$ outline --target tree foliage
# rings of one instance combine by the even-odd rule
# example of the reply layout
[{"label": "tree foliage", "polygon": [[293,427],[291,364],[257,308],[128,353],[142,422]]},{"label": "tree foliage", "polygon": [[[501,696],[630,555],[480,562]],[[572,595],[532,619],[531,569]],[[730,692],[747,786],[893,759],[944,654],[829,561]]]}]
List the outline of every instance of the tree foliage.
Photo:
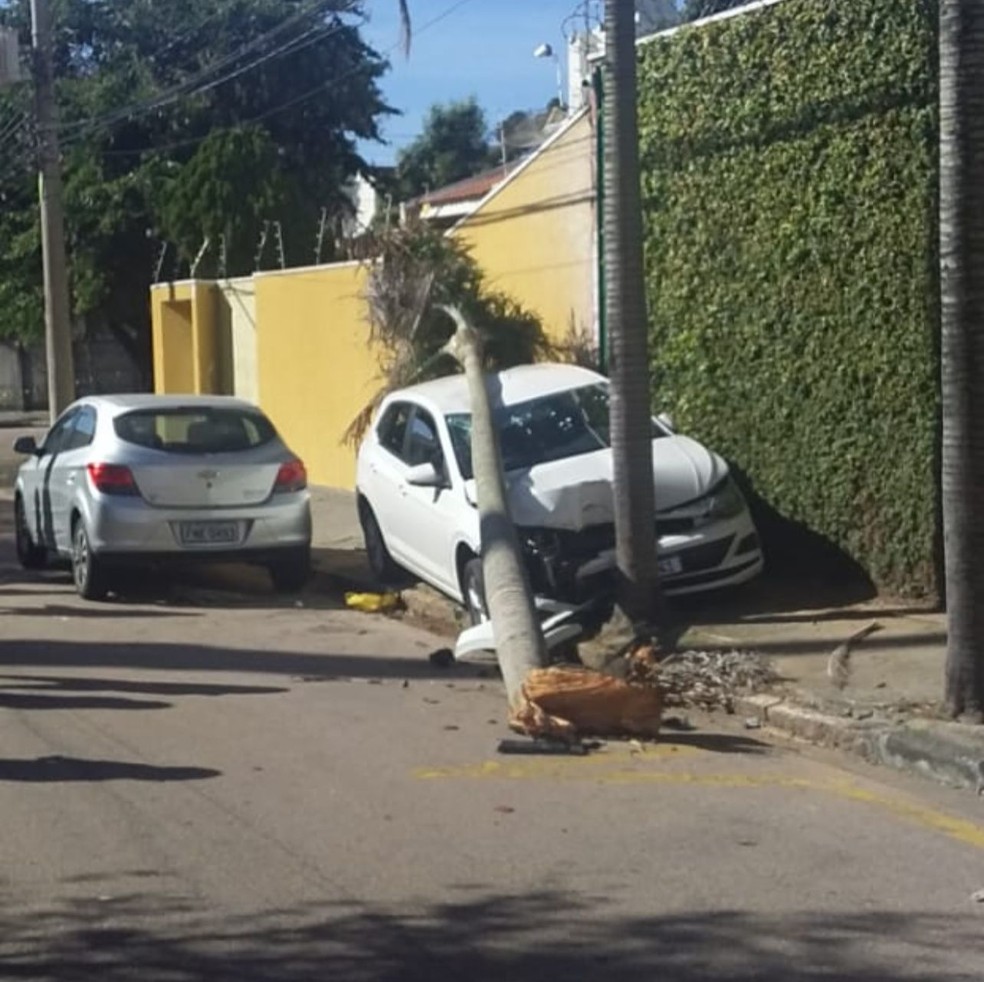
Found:
[{"label": "tree foliage", "polygon": [[[378,138],[377,121],[388,111],[377,86],[387,62],[363,42],[359,31],[363,4],[344,0],[66,0],[58,4],[57,63],[66,192],[66,212],[75,314],[110,327],[146,351],[148,288],[162,242],[173,243],[162,272],[181,276],[206,237],[214,239],[209,271],[218,272],[218,237],[224,236],[228,275],[251,273],[258,228],[266,219],[282,222],[288,265],[310,262],[321,212],[340,217],[348,207],[344,186],[355,173],[369,169],[356,150],[356,140]],[[0,335],[30,339],[41,332],[39,236],[29,153],[4,143],[0,148],[0,304],[5,312]],[[30,35],[27,1],[0,3],[0,19],[20,28],[25,45]],[[25,98],[22,89],[0,95],[0,119],[12,100]]]},{"label": "tree foliage", "polygon": [[346,442],[357,446],[377,406],[390,391],[458,371],[457,362],[445,350],[455,326],[441,307],[457,307],[481,335],[484,363],[489,370],[503,369],[554,354],[538,316],[504,293],[489,289],[477,264],[461,243],[420,221],[382,231],[373,237],[365,298],[371,341],[380,353],[381,388],[346,431]]},{"label": "tree foliage", "polygon": [[480,172],[490,165],[492,158],[488,136],[489,128],[484,112],[473,98],[467,100],[432,106],[425,120],[421,134],[398,154],[397,177],[402,198],[408,199]]}]

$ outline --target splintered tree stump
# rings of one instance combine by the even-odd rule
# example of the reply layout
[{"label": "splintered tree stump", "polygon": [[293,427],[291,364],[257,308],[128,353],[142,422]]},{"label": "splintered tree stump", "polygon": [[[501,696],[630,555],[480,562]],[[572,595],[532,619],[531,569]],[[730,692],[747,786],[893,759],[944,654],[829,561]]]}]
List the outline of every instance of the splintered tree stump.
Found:
[{"label": "splintered tree stump", "polygon": [[534,737],[549,737],[571,740],[583,735],[612,737],[617,736],[654,737],[658,736],[661,718],[662,698],[658,688],[634,685],[592,670],[561,666],[534,670],[526,676],[522,688],[522,701],[509,719],[512,730]]}]

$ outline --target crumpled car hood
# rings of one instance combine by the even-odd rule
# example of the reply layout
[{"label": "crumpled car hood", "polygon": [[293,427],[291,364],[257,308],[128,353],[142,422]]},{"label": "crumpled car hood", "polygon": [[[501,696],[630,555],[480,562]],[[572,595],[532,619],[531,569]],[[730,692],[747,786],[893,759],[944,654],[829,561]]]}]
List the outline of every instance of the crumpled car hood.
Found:
[{"label": "crumpled car hood", "polygon": [[[512,472],[506,476],[512,517],[517,525],[573,530],[613,521],[612,470],[613,466],[611,449],[538,465],[528,470]],[[728,467],[722,458],[688,437],[676,435],[653,440],[655,489],[657,512],[666,512],[693,501],[711,491],[728,473]],[[466,495],[472,504],[476,503],[474,480],[466,483]]]}]

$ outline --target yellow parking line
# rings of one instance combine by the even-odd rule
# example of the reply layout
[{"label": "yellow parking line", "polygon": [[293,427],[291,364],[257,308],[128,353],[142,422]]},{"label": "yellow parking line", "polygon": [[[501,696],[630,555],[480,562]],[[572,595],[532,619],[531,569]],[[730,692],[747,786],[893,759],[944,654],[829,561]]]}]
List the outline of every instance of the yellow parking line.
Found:
[{"label": "yellow parking line", "polygon": [[690,757],[704,752],[692,747],[657,746],[631,759],[638,766],[630,768],[625,755],[609,756],[603,754],[584,758],[535,758],[505,762],[494,760],[465,765],[416,769],[412,774],[418,780],[539,780],[580,781],[623,786],[653,784],[742,789],[778,788],[819,793],[883,809],[896,817],[930,830],[942,833],[957,841],[984,850],[984,826],[950,815],[901,796],[889,795],[866,789],[850,779],[839,781],[813,781],[806,779],[719,773],[697,773],[687,770],[653,770],[644,765],[659,759]]}]

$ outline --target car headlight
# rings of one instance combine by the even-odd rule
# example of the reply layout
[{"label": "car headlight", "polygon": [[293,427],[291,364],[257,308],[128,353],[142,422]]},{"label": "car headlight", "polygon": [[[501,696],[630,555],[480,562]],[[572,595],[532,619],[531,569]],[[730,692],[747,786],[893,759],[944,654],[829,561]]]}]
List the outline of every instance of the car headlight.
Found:
[{"label": "car headlight", "polygon": [[727,519],[736,517],[744,512],[746,508],[744,499],[733,478],[729,476],[722,481],[707,497],[707,516],[712,518]]}]

